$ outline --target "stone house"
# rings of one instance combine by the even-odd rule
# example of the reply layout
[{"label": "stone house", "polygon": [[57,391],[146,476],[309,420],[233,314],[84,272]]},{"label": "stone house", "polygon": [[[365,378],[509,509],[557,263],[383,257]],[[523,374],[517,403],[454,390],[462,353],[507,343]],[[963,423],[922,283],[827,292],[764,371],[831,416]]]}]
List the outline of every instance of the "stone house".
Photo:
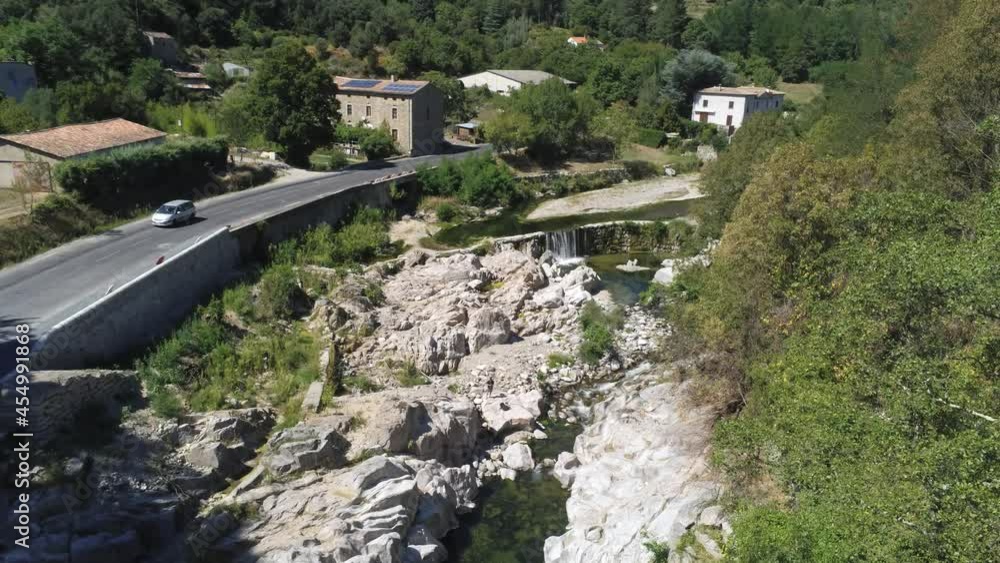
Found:
[{"label": "stone house", "polygon": [[62,126],[24,133],[0,136],[0,188],[10,188],[26,167],[34,165],[51,169],[52,165],[65,160],[92,156],[123,148],[159,144],[165,141],[166,133],[120,118],[115,118],[103,121]]},{"label": "stone house", "polygon": [[0,61],[0,97],[10,97],[20,102],[28,91],[37,87],[37,79],[35,69],[33,65],[26,63],[11,61]]},{"label": "stone house", "polygon": [[442,92],[427,81],[384,79],[364,79],[341,77],[335,78],[338,88],[337,97],[341,120],[349,125],[376,128],[385,125],[389,130],[400,152],[405,155],[416,156],[440,152],[444,142],[444,100]]},{"label": "stone house", "polygon": [[717,86],[703,89],[696,93],[692,109],[691,120],[703,123],[711,123],[723,129],[729,134],[734,133],[750,115],[765,111],[779,111],[783,104],[784,92],[754,86],[732,87]]},{"label": "stone house", "polygon": [[576,83],[543,71],[533,70],[488,70],[459,78],[465,88],[485,87],[492,92],[507,96],[511,92],[518,89],[527,84],[539,84],[547,80],[555,78],[561,80],[564,84],[573,87]]},{"label": "stone house", "polygon": [[175,39],[167,33],[155,31],[143,31],[142,33],[146,50],[151,58],[157,59],[167,66],[177,64],[179,60],[179,48]]}]

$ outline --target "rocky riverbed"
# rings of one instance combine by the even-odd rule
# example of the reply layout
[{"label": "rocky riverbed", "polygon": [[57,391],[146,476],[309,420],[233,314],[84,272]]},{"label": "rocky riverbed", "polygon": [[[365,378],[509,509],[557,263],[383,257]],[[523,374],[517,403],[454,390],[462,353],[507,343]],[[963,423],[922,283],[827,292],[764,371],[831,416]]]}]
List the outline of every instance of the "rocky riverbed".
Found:
[{"label": "rocky riverbed", "polygon": [[[368,382],[366,389],[335,397],[316,392],[304,420],[284,429],[268,407],[202,413],[176,422],[157,418],[146,408],[129,414],[109,442],[93,447],[68,447],[66,460],[38,472],[34,560],[88,562],[183,561],[187,560],[285,562],[442,562],[448,555],[442,541],[476,505],[483,482],[503,479],[518,487],[518,475],[553,475],[570,488],[567,533],[544,542],[546,561],[646,561],[649,555],[642,545],[648,538],[672,543],[699,518],[723,530],[725,521],[702,516],[719,494],[704,465],[712,412],[687,411],[677,398],[683,387],[662,381],[665,371],[645,363],[667,327],[638,307],[629,308],[612,353],[592,365],[575,359],[582,336],[577,318],[581,307],[593,302],[608,310],[617,307],[596,273],[580,261],[562,262],[508,249],[484,256],[465,251],[432,255],[417,251],[339,279],[334,290],[304,313],[308,326],[325,344],[321,359],[328,377]],[[538,455],[555,421],[585,425],[572,452]]]}]

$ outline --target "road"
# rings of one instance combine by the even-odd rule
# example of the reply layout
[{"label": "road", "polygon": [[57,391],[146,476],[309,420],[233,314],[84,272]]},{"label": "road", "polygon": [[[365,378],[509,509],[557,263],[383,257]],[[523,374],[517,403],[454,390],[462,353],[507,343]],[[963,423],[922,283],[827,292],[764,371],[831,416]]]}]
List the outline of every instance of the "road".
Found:
[{"label": "road", "polygon": [[240,224],[277,209],[348,189],[381,177],[414,171],[418,166],[433,165],[443,159],[463,158],[480,150],[401,159],[325,174],[309,179],[276,183],[239,192],[231,193],[197,202],[199,220],[189,225],[166,229],[153,227],[146,218],[101,234],[73,241],[20,264],[0,270],[0,374],[10,373],[14,365],[14,325],[22,323],[30,324],[32,341],[36,342],[57,324],[100,298],[112,287],[119,287],[152,267],[160,256],[169,257],[189,246],[199,237],[215,231],[224,226]]}]

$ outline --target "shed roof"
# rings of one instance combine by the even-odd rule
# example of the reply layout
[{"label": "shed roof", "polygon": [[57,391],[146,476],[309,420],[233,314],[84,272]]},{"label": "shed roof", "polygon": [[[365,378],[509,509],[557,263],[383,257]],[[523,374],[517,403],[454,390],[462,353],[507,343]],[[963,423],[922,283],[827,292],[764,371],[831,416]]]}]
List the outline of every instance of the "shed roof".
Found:
[{"label": "shed roof", "polygon": [[430,83],[426,81],[414,80],[395,80],[356,78],[336,76],[335,81],[339,90],[343,92],[375,93],[403,97],[413,95]]},{"label": "shed roof", "polygon": [[732,87],[715,86],[715,87],[706,88],[699,91],[700,94],[717,95],[742,96],[753,96],[758,97],[766,95],[784,95],[784,92],[761,87],[750,86]]},{"label": "shed roof", "polygon": [[567,85],[574,85],[575,82],[565,79],[544,71],[536,70],[509,70],[491,69],[486,71],[523,84],[538,84],[552,78],[557,78]]},{"label": "shed roof", "polygon": [[58,158],[69,158],[94,152],[151,140],[166,136],[166,133],[120,118],[115,118],[103,121],[63,126],[25,133],[0,136],[0,141],[17,145]]}]

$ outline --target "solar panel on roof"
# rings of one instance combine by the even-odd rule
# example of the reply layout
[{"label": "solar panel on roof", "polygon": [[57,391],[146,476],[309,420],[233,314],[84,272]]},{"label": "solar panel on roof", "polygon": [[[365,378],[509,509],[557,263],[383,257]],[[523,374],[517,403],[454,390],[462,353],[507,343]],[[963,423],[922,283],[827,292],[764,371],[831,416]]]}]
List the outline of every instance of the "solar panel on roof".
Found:
[{"label": "solar panel on roof", "polygon": [[344,85],[345,87],[362,88],[371,88],[378,84],[381,80],[372,80],[356,79],[347,81]]},{"label": "solar panel on roof", "polygon": [[382,89],[386,92],[411,93],[417,91],[420,87],[419,85],[407,84],[391,84]]}]

